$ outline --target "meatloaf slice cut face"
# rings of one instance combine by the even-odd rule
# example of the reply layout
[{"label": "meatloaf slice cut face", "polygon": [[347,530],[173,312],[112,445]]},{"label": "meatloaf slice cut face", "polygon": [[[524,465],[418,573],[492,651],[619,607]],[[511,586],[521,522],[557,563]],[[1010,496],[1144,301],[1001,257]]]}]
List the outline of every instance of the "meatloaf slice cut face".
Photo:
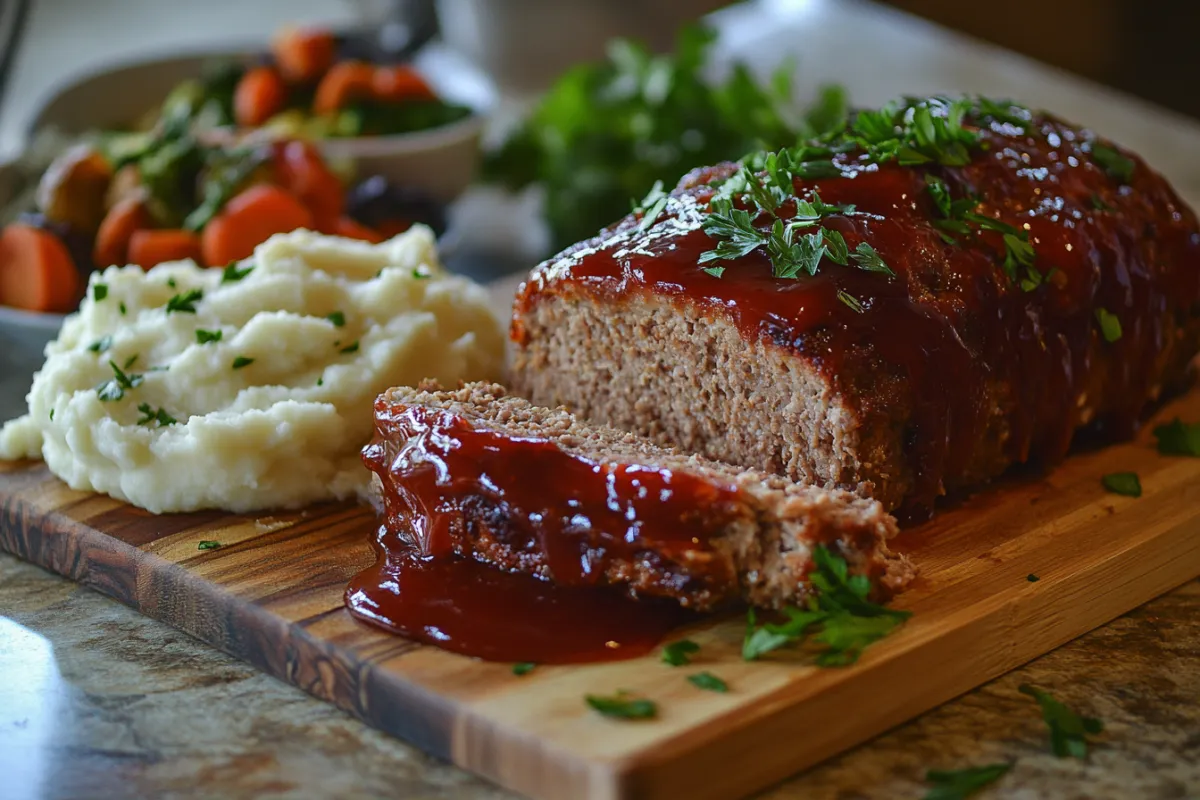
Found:
[{"label": "meatloaf slice cut face", "polygon": [[541,405],[565,405],[584,419],[632,431],[716,459],[813,483],[862,490],[891,508],[926,514],[939,494],[995,477],[1014,462],[1061,460],[1078,428],[1093,425],[1114,436],[1130,436],[1149,403],[1184,381],[1188,362],[1200,347],[1200,230],[1195,215],[1144,161],[1087,131],[1006,102],[915,98],[853,116],[844,130],[796,148],[695,171],[684,178],[655,218],[636,213],[537,267],[517,295],[511,332],[516,345],[513,390]]},{"label": "meatloaf slice cut face", "polygon": [[536,407],[495,385],[472,384],[455,391],[438,391],[433,387],[392,389],[376,402],[377,438],[364,450],[364,461],[375,474],[391,547],[406,547],[422,555],[475,559],[506,571],[526,573],[566,586],[616,586],[637,597],[671,597],[686,607],[704,611],[742,600],[768,608],[802,601],[808,594],[813,551],[821,543],[846,560],[852,573],[870,576],[880,598],[901,589],[915,574],[908,561],[889,552],[886,541],[897,532],[894,521],[877,502],[847,492],[798,485],[778,476],[765,475],[690,455],[608,427],[586,425],[566,411]]}]

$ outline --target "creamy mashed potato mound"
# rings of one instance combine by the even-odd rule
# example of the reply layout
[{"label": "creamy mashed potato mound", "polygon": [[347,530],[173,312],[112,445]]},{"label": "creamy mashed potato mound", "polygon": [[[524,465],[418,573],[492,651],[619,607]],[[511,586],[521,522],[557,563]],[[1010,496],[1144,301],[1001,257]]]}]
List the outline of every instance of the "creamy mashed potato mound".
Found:
[{"label": "creamy mashed potato mound", "polygon": [[370,474],[360,462],[360,449],[373,433],[373,400],[386,388],[434,377],[446,384],[498,377],[503,367],[504,339],[483,287],[445,272],[437,260],[431,231],[420,226],[379,246],[302,231],[274,237],[258,247],[253,257],[229,269],[202,269],[190,262],[162,264],[145,273],[140,267],[113,267],[92,276],[85,301],[46,349],[46,360],[28,395],[29,413],[0,429],[0,459],[44,458],[51,471],[75,489],[103,492],[157,513],[214,508],[238,512],[303,506],[316,501],[349,498],[366,490]]}]

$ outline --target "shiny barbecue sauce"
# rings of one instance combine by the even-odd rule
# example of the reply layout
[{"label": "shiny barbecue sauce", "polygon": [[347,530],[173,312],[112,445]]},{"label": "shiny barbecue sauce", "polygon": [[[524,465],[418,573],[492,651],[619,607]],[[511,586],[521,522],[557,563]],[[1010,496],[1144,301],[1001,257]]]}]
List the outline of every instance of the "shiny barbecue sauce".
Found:
[{"label": "shiny barbecue sauce", "polygon": [[[843,374],[867,369],[872,362],[899,370],[906,382],[905,397],[874,399],[911,408],[905,433],[906,458],[914,480],[900,511],[910,519],[929,515],[935,498],[951,487],[993,476],[971,474],[972,458],[989,422],[997,386],[1007,386],[1005,455],[1009,462],[1058,461],[1066,454],[1076,429],[1089,421],[1115,436],[1131,436],[1168,358],[1179,367],[1189,356],[1170,339],[1200,314],[1200,238],[1195,217],[1163,179],[1130,153],[1134,171],[1128,185],[1108,174],[1089,154],[1091,135],[1049,118],[1035,116],[1025,131],[1004,122],[980,123],[980,146],[967,166],[872,164],[852,152],[834,157],[845,177],[796,182],[797,193],[808,198],[815,189],[826,203],[855,205],[855,212],[823,218],[821,226],[841,232],[851,252],[860,242],[870,243],[896,274],[894,278],[824,261],[817,275],[796,280],[775,278],[761,249],[724,265],[721,278],[704,273],[697,258],[717,244],[700,227],[713,190],[708,181],[730,174],[726,167],[697,172],[672,195],[661,219],[644,231],[633,218],[539,266],[516,301],[512,336],[522,342],[521,315],[545,296],[571,292],[618,299],[640,293],[670,298],[732,320],[746,336],[805,355],[840,389]],[[941,218],[926,186],[927,173],[946,181],[955,198],[973,194],[982,199],[975,212],[1027,230],[1039,270],[1051,278],[1029,293],[1012,284],[1001,269],[1004,252],[1002,234],[988,231],[947,244],[932,223]],[[1105,308],[1120,320],[1123,336],[1111,343],[1098,339],[1097,308]],[[862,314],[838,300],[842,290],[862,302]],[[796,212],[792,202],[778,212],[785,221]],[[1095,412],[1094,420],[1080,417],[1085,406]]]},{"label": "shiny barbecue sauce", "polygon": [[[453,651],[493,660],[565,663],[632,658],[648,652],[667,632],[692,617],[676,600],[655,600],[656,595],[717,594],[736,596],[737,580],[727,560],[714,553],[709,540],[732,520],[749,513],[736,488],[671,470],[620,463],[600,463],[569,452],[544,439],[512,437],[477,427],[466,418],[444,410],[392,405],[385,396],[376,403],[377,440],[364,450],[364,461],[383,483],[383,522],[376,537],[377,564],[353,579],[345,598],[355,616],[391,631]],[[643,600],[634,601],[609,585],[634,587]],[[487,566],[464,556],[483,550],[487,552]],[[638,572],[638,565],[652,558],[656,569]]]}]

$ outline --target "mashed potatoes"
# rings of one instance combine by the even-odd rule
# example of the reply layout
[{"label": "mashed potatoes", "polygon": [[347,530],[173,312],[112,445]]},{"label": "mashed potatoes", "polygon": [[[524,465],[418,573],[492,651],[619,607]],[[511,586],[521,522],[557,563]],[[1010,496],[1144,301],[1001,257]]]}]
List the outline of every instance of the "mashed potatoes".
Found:
[{"label": "mashed potatoes", "polygon": [[46,350],[47,359],[28,396],[29,413],[0,429],[0,459],[44,458],[51,471],[75,489],[101,491],[157,513],[213,508],[236,511],[299,506],[322,500],[348,498],[367,488],[369,475],[358,455],[373,431],[373,399],[384,389],[433,377],[444,383],[498,377],[503,363],[503,335],[482,287],[444,272],[437,262],[432,233],[421,226],[386,243],[375,245],[301,232],[277,236],[259,246],[252,258],[224,270],[204,270],[188,262],[164,264],[144,273],[139,267],[110,268],[92,276],[87,298]]}]

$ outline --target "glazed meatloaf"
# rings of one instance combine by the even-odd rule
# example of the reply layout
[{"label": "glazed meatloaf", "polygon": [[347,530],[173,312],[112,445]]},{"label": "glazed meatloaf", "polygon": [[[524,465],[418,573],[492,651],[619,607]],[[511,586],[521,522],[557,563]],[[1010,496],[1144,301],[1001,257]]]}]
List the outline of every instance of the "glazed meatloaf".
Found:
[{"label": "glazed meatloaf", "polygon": [[518,293],[511,330],[516,349],[513,390],[540,405],[565,405],[587,421],[606,424],[716,459],[810,483],[864,490],[885,506],[924,515],[943,492],[987,480],[1016,462],[1061,460],[1079,428],[1090,425],[1111,436],[1131,436],[1148,404],[1181,383],[1200,342],[1200,236],[1195,215],[1163,179],[1139,158],[1077,127],[1006,102],[930,98],[855,114],[845,130],[793,149],[692,172],[670,195],[537,267]]},{"label": "glazed meatloaf", "polygon": [[407,538],[405,544],[423,556],[472,558],[508,571],[529,573],[565,586],[612,585],[638,597],[669,597],[693,609],[705,610],[741,600],[770,608],[805,599],[814,548],[822,544],[846,560],[852,573],[868,575],[882,598],[903,587],[915,574],[907,560],[888,551],[887,540],[896,533],[895,522],[878,503],[847,492],[798,485],[778,476],[764,475],[677,451],[611,428],[584,424],[565,411],[536,407],[495,385],[473,384],[452,392],[430,386],[392,389],[376,401],[377,436],[364,452],[364,461],[374,473],[388,533]]}]

